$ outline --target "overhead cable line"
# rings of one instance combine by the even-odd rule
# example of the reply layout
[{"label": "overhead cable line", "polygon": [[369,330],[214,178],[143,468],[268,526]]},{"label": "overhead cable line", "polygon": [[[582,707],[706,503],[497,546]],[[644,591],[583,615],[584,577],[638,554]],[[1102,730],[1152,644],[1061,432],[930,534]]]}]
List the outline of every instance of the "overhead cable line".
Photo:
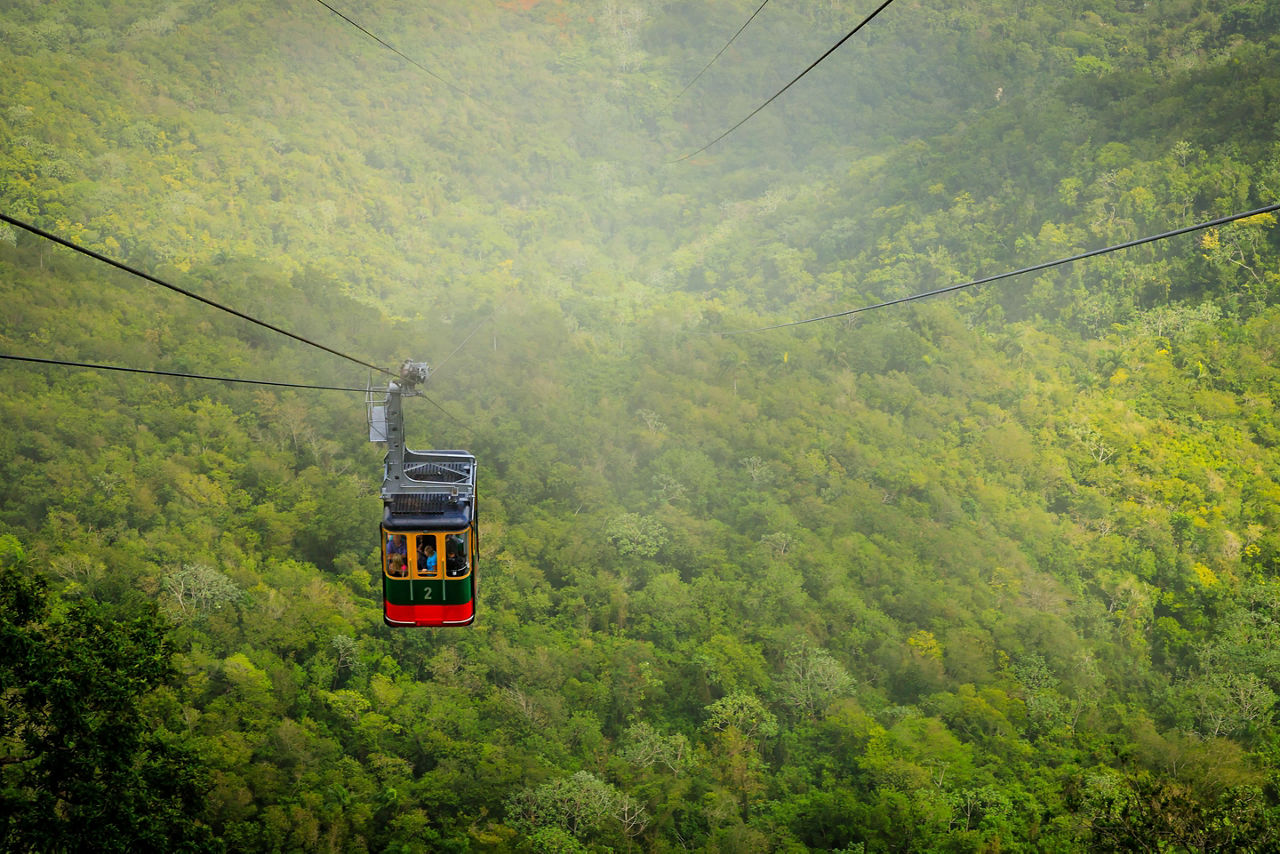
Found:
[{"label": "overhead cable line", "polygon": [[466,423],[450,412],[440,404],[428,396],[420,392],[416,392],[413,396],[420,396],[447,417],[456,423],[469,433],[475,435],[475,430]]},{"label": "overhead cable line", "polygon": [[0,354],[0,360],[15,361],[60,366],[74,367],[105,371],[109,371],[235,383],[314,390],[321,390],[366,393],[366,388],[343,387],[247,379],[196,374],[152,369],[142,369],[119,366],[3,354]]},{"label": "overhead cable line", "polygon": [[383,368],[256,318],[208,298],[164,281],[155,276],[118,261],[33,225],[0,212],[0,220],[148,281],[267,329],[373,370],[396,377],[394,372]]},{"label": "overhead cable line", "polygon": [[[111,365],[0,354],[0,360],[90,369],[95,370],[160,376],[200,380],[298,389],[349,392],[366,394],[371,390],[367,387],[346,387],[258,380],[188,373],[150,369],[142,369]],[[418,392],[412,395],[421,397],[469,432],[474,434],[474,430],[427,395]]]},{"label": "overhead cable line", "polygon": [[465,346],[486,323],[491,321],[487,318],[479,323],[449,355],[432,369],[428,382]]},{"label": "overhead cable line", "polygon": [[490,109],[491,107],[468,91],[453,83],[436,72],[418,62],[364,27],[351,18],[323,0],[315,0],[321,5],[340,18],[370,38],[452,90]]},{"label": "overhead cable line", "polygon": [[872,12],[864,18],[849,32],[793,79],[740,121],[702,147],[695,151],[683,156],[672,162],[677,163],[687,160],[705,151],[726,137],[760,112],[805,76],[890,5],[894,0],[885,0]]},{"label": "overhead cable line", "polygon": [[[248,379],[149,369],[132,368],[120,366],[4,354],[0,354],[0,360],[90,369],[95,370],[160,376],[199,380],[289,388],[305,390],[316,390],[349,392],[366,394],[370,391],[370,387],[347,387]],[[408,396],[421,397],[470,433],[476,432],[471,427],[430,397],[420,392],[416,392]]]},{"label": "overhead cable line", "polygon": [[673,100],[673,102],[679,100],[705,73],[725,52],[751,23],[763,8],[768,4],[769,0],[764,0],[748,19],[715,55],[681,91]]},{"label": "overhead cable line", "polygon": [[1028,273],[1035,272],[1089,258],[1218,226],[1280,210],[1280,203],[1274,203],[1263,207],[1129,241],[1026,267],[970,281],[844,311],[796,321],[749,329],[710,333],[725,336],[755,333],[819,322],[838,318],[923,299],[980,285]]}]

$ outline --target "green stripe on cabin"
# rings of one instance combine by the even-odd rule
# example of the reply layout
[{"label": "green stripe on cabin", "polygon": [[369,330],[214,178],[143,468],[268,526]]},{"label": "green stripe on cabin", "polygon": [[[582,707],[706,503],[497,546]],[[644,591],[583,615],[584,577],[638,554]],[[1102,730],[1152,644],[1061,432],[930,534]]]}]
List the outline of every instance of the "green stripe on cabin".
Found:
[{"label": "green stripe on cabin", "polygon": [[473,597],[472,576],[459,579],[411,579],[407,580],[391,579],[384,576],[384,596],[387,602],[397,605],[450,605],[461,604],[471,601]]}]

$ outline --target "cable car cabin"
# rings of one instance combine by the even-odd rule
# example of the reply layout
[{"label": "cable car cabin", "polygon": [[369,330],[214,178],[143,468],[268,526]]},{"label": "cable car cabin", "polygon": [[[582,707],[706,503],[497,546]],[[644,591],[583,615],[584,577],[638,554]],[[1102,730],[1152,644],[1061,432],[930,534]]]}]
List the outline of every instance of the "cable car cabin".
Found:
[{"label": "cable car cabin", "polygon": [[[384,621],[390,626],[465,626],[474,622],[476,601],[475,560],[478,553],[478,535],[472,494],[402,493],[387,498],[381,528],[383,579]],[[433,462],[418,466],[409,463],[404,469],[411,478],[430,468],[433,481],[451,473],[474,484],[474,458],[464,452],[408,452],[412,457],[453,457],[448,463]]]},{"label": "cable car cabin", "polygon": [[425,363],[406,361],[381,400],[371,387],[367,396],[371,441],[387,444],[381,492],[385,510],[380,530],[383,576],[384,621],[390,626],[467,626],[475,620],[478,537],[476,502],[476,458],[466,451],[418,451],[405,447],[402,396],[415,394],[414,387],[426,381],[430,370]]}]

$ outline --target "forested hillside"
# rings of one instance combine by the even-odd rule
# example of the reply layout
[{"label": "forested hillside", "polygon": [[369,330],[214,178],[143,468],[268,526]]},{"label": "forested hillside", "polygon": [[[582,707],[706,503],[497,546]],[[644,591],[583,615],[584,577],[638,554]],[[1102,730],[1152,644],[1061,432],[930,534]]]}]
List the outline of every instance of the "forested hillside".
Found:
[{"label": "forested hillside", "polygon": [[[12,0],[0,4],[0,212],[330,347],[390,367],[414,357],[441,368],[407,413],[411,446],[471,449],[480,461],[479,610],[471,629],[389,629],[383,625],[378,535],[381,447],[368,443],[362,394],[0,362],[0,847],[14,851],[1280,851],[1280,230],[1272,213],[952,294],[794,328],[749,331],[903,297],[1280,202],[1280,6],[1260,0],[899,0],[774,103],[716,145],[697,151],[800,73],[872,9],[821,0],[769,4],[693,86],[681,92],[760,4],[744,0],[370,2],[340,9],[396,49],[386,48],[316,1]],[[1,355],[356,389],[383,377],[58,246],[21,228],[0,224]]]}]

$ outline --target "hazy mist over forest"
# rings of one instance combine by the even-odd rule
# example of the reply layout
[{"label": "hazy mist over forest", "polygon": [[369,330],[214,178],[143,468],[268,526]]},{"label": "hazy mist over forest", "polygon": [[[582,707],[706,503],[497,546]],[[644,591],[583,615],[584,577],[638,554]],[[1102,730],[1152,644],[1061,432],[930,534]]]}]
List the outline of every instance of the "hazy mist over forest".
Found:
[{"label": "hazy mist over forest", "polygon": [[[712,143],[789,83],[876,8],[830,0],[465,0],[259,3],[246,0],[0,0],[0,215],[0,466],[0,849],[19,851],[979,852],[1280,850],[1280,417],[1280,230],[1271,211],[1094,258],[884,309],[767,331],[1265,207],[1280,201],[1280,7],[1270,0],[897,0],[758,114]],[[407,358],[439,369],[406,411],[411,446],[470,449],[479,461],[478,617],[470,629],[390,629],[382,622],[381,447],[369,442],[362,388]],[[327,353],[54,243],[37,229],[311,341]]]}]

